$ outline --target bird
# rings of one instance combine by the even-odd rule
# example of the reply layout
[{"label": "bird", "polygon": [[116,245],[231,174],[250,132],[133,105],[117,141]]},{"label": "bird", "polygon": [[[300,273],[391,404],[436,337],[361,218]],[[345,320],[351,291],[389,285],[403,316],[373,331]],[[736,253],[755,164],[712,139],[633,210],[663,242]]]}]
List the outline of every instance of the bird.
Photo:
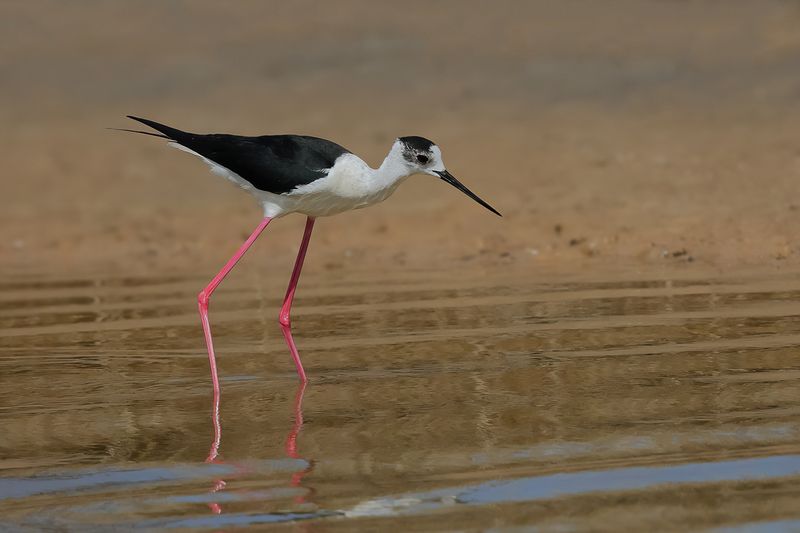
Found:
[{"label": "bird", "polygon": [[443,162],[441,148],[431,141],[421,136],[405,136],[397,138],[380,166],[373,169],[362,159],[337,143],[313,136],[287,134],[250,136],[217,133],[201,134],[184,131],[145,118],[129,115],[127,117],[150,128],[156,132],[124,128],[110,128],[165,139],[172,146],[199,158],[207,164],[213,173],[229,180],[253,195],[263,208],[263,217],[255,229],[212,280],[199,292],[197,302],[209,360],[214,397],[219,397],[220,391],[216,361],[208,313],[210,300],[213,293],[272,220],[294,213],[306,215],[306,225],[279,316],[279,323],[301,382],[306,383],[307,377],[291,332],[291,308],[316,219],[370,206],[385,200],[409,177],[416,174],[425,174],[438,178],[454,187],[496,215],[503,216],[448,172]]}]

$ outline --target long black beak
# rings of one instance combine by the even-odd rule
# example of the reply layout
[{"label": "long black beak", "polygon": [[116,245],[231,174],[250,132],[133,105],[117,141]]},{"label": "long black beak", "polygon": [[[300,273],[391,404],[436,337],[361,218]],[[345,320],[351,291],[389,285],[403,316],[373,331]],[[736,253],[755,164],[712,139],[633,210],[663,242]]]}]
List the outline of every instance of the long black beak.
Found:
[{"label": "long black beak", "polygon": [[503,217],[500,213],[476,195],[460,182],[446,170],[442,171],[433,171],[444,181],[453,186],[465,194],[490,211],[497,215]]}]

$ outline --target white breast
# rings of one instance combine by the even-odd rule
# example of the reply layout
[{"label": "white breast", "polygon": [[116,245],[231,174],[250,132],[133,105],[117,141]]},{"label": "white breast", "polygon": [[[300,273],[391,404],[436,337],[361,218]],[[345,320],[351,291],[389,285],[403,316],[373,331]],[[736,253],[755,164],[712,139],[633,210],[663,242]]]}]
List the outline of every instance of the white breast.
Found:
[{"label": "white breast", "polygon": [[375,171],[357,156],[348,153],[340,156],[325,176],[309,184],[301,186],[282,196],[296,202],[293,211],[315,217],[332,215],[346,211],[366,207],[384,200],[393,193],[401,180],[396,180],[390,183],[380,180]]}]

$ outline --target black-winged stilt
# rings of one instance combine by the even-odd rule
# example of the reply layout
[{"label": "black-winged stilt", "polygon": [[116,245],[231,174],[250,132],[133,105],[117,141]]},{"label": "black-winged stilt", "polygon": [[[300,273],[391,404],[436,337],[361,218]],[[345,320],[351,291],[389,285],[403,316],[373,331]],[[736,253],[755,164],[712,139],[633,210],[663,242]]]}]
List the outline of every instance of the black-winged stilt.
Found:
[{"label": "black-winged stilt", "polygon": [[198,134],[186,132],[143,118],[128,116],[160,132],[156,133],[127,129],[123,130],[167,139],[175,147],[199,157],[211,167],[212,172],[228,179],[254,195],[263,207],[264,218],[245,242],[198,296],[198,305],[208,353],[215,396],[220,393],[212,338],[208,316],[209,301],[213,292],[272,220],[294,212],[308,216],[304,233],[279,317],[279,322],[302,383],[307,380],[296,346],[291,334],[290,311],[315,219],[369,206],[384,200],[408,177],[415,174],[428,174],[439,178],[453,186],[495,214],[501,214],[468,189],[446,170],[439,147],[425,138],[414,136],[398,138],[379,168],[373,169],[359,157],[337,144],[324,139],[297,135],[268,135],[252,137],[224,134]]}]

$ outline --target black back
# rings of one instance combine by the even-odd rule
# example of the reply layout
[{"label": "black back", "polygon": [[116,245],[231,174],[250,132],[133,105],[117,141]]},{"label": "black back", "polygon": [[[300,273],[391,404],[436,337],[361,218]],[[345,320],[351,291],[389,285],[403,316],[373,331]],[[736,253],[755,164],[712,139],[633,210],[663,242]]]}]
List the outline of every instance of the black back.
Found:
[{"label": "black back", "polygon": [[326,175],[325,171],[331,167],[339,156],[350,152],[336,143],[315,137],[294,135],[269,135],[252,137],[223,134],[197,134],[186,132],[146,119],[128,116],[160,132],[167,138],[234,172],[260,190],[276,194],[287,193],[299,186],[308,184]]}]

